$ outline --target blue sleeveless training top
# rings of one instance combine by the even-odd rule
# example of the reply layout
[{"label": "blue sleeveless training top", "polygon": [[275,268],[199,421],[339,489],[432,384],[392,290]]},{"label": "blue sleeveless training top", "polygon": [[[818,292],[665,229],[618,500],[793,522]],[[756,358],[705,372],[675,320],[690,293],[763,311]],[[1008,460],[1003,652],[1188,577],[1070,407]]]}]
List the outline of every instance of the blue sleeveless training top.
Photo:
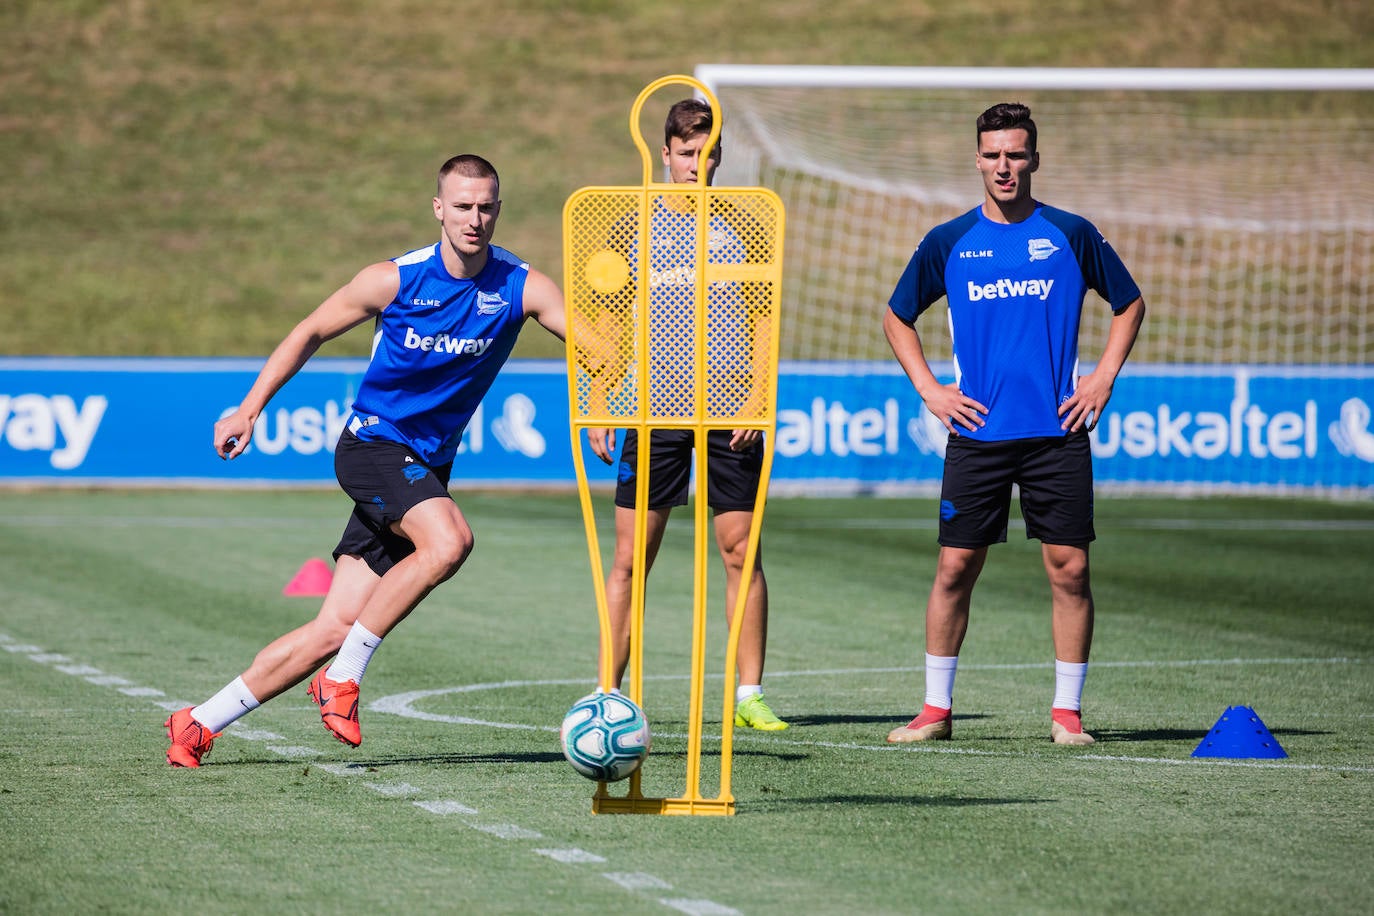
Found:
[{"label": "blue sleeveless training top", "polygon": [[437,243],[393,259],[400,271],[400,287],[395,299],[377,318],[372,357],[356,397],[348,427],[362,440],[382,439],[406,444],[430,466],[452,462],[465,428],[511,352],[524,319],[523,294],[530,267],[510,251],[490,245],[488,262],[476,278],[454,278],[446,269]]}]

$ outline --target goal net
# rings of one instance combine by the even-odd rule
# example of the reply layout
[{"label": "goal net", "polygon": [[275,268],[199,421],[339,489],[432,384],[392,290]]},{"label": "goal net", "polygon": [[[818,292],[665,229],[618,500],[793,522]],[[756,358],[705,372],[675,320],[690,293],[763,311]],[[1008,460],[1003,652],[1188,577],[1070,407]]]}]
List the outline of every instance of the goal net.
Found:
[{"label": "goal net", "polygon": [[[768,186],[784,199],[788,227],[782,358],[790,360],[890,360],[879,320],[894,284],[924,232],[980,203],[983,189],[974,165],[976,115],[999,100],[1027,102],[1040,128],[1035,197],[1090,218],[1118,250],[1143,290],[1151,316],[1131,360],[1150,363],[1363,364],[1374,355],[1374,187],[1368,173],[1374,148],[1374,82],[1369,71],[1081,70],[948,68],[744,67],[705,65],[696,75],[719,96],[725,113],[720,184]],[[1088,361],[1103,349],[1111,311],[1085,307],[1080,350]],[[931,360],[950,359],[948,334],[923,336]],[[944,327],[942,317],[930,316],[925,327]]]}]

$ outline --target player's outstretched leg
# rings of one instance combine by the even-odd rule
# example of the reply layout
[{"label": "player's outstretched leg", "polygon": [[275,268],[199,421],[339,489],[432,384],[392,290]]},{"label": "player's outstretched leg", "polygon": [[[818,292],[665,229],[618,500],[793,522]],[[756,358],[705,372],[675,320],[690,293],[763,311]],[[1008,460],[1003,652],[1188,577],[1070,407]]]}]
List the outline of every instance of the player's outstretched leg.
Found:
[{"label": "player's outstretched leg", "polygon": [[358,747],[362,741],[358,713],[359,685],[351,680],[333,681],[325,676],[325,669],[321,669],[310,682],[307,692],[313,701],[319,706],[322,723],[338,740],[352,747]]}]

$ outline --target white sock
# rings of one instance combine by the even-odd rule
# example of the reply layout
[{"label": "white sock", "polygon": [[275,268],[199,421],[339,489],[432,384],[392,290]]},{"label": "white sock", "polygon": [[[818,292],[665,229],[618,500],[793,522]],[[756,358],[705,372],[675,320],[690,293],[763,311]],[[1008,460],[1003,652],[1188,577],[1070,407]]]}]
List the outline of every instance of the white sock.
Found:
[{"label": "white sock", "polygon": [[933,706],[944,709],[952,709],[952,692],[957,671],[958,657],[943,657],[925,653],[926,690],[924,703]]},{"label": "white sock", "polygon": [[194,719],[213,733],[220,733],[225,727],[259,706],[259,702],[246,687],[241,677],[238,677],[205,702],[193,708],[190,713]]},{"label": "white sock", "polygon": [[1055,693],[1052,707],[1062,709],[1081,710],[1081,697],[1088,667],[1088,663],[1070,663],[1055,659]]},{"label": "white sock", "polygon": [[333,681],[342,681],[349,680],[361,685],[368,663],[382,640],[359,623],[355,622],[345,639],[337,655],[325,673],[325,677]]},{"label": "white sock", "polygon": [[761,695],[763,692],[761,685],[738,685],[736,693],[737,704],[752,695]]}]

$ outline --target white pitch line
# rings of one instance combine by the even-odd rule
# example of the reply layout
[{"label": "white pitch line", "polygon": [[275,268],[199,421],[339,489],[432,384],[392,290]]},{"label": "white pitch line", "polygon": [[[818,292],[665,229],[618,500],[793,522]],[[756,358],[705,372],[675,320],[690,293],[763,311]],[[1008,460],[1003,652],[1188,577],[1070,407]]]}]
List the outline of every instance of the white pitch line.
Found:
[{"label": "white pitch line", "polygon": [[[557,727],[490,721],[464,716],[453,716],[426,712],[415,708],[414,704],[421,700],[442,695],[545,686],[562,686],[587,683],[585,679],[544,679],[489,682],[410,692],[378,698],[368,704],[368,710],[428,721],[507,729],[515,728],[556,732]],[[955,747],[930,743],[893,745],[877,745],[809,740],[772,734],[762,735],[736,729],[734,736],[737,741],[858,751],[946,754],[960,756],[1026,759],[1031,754]],[[1093,662],[1093,667],[1184,667],[1226,665],[1297,665],[1312,664],[1335,665],[1367,663],[1363,658],[1337,657],[1317,658],[1280,657],[1255,659],[1240,658],[1144,661]],[[1117,757],[1102,755],[1065,755],[1075,760],[1108,761],[1203,766],[1228,766],[1236,763],[1220,758],[1186,758]],[[909,667],[824,669],[769,673],[769,677],[790,677],[906,673],[922,672],[923,666]],[[1360,773],[1374,773],[1374,767],[1309,764],[1266,763],[1258,765],[1268,769]],[[1049,668],[1049,663],[964,665],[960,667],[981,670],[1012,670]],[[645,680],[686,680],[688,675],[647,675]],[[684,738],[686,734],[656,733],[665,738]],[[703,740],[720,741],[721,735],[702,735]]]},{"label": "white pitch line", "polygon": [[316,768],[335,776],[346,777],[361,775],[365,774],[370,770],[367,766],[355,763],[341,763],[337,764],[315,764]]},{"label": "white pitch line", "polygon": [[623,873],[603,873],[603,877],[629,890],[671,890],[671,885],[659,878],[651,874],[641,872]]},{"label": "white pitch line", "polygon": [[[412,707],[418,700],[441,695],[533,686],[562,686],[587,683],[580,679],[507,680],[404,693],[380,698],[368,704],[369,710],[410,718],[503,729],[556,732],[558,727],[490,721],[466,717],[427,713]],[[878,745],[817,741],[739,733],[735,736],[746,741],[864,751],[953,754],[963,756],[1025,758],[1025,753],[991,751],[932,745]],[[1358,773],[1374,773],[1374,767],[1287,763],[1248,763],[1220,758],[1161,758],[1108,755],[1074,755],[1070,759],[1201,766],[1247,766],[1266,769]],[[1139,661],[1093,662],[1095,668],[1185,667],[1239,665],[1365,664],[1366,659],[1345,657],[1310,658],[1280,657],[1256,659],[1243,658]],[[11,637],[0,632],[0,647],[42,663],[63,660],[54,670],[82,677],[95,685],[119,687],[132,684],[122,677],[107,675],[90,665],[72,664],[66,657],[44,652],[40,646],[17,642]],[[823,669],[770,673],[770,677],[794,677],[868,674],[911,673],[923,670],[923,666],[906,667]],[[320,751],[307,747],[267,745],[268,749],[292,759],[320,756]],[[970,670],[1011,670],[1047,668],[1047,663],[969,665],[962,666]],[[229,731],[246,740],[281,740],[273,732]],[[172,699],[154,704],[168,711],[176,711],[190,704]],[[685,680],[687,675],[656,675],[647,680]],[[720,736],[703,735],[705,740],[720,741]],[[687,737],[663,732],[664,738]]]},{"label": "white pitch line", "polygon": [[[149,528],[183,529],[270,528],[284,529],[311,528],[333,524],[329,519],[263,517],[220,518],[159,516],[155,517],[30,515],[0,517],[0,524],[14,527]],[[1374,519],[1342,519],[1264,518],[1248,519],[1214,518],[1125,517],[1098,519],[1099,529],[1188,530],[1332,531],[1374,531]],[[800,529],[893,530],[934,530],[938,528],[938,519],[921,515],[908,518],[869,518],[786,519],[786,527]],[[1009,528],[1025,527],[1021,519],[1010,519]],[[500,530],[500,522],[487,521],[488,528]]]},{"label": "white pitch line", "polygon": [[[1136,518],[1099,518],[1097,522],[1099,530],[1167,530],[1220,531],[1245,530],[1270,531],[1374,531],[1374,519],[1270,519]],[[906,518],[864,518],[788,519],[785,526],[798,529],[886,530],[938,530],[939,521],[932,517]],[[1024,529],[1024,521],[1010,518],[1008,528]]]},{"label": "white pitch line", "polygon": [[[1270,769],[1374,774],[1374,767],[1251,761],[1216,758],[1163,758],[1096,754],[1064,754],[1065,759],[1077,761],[1120,762],[1208,767],[1218,766],[1223,767],[1245,766]],[[1017,752],[952,747],[930,743],[886,744],[879,745],[856,743],[791,740],[773,735],[759,735],[747,734],[742,737],[749,741],[773,743],[790,746],[794,745],[813,746],[830,749],[879,752],[937,754],[961,756],[1025,759],[1035,755]]]},{"label": "white pitch line", "polygon": [[69,665],[59,665],[55,667],[59,672],[73,676],[99,675],[103,672],[92,666],[81,664],[71,664]]},{"label": "white pitch line", "polygon": [[739,916],[739,911],[708,900],[681,898],[661,898],[659,902],[671,908],[692,916]]},{"label": "white pitch line", "polygon": [[[510,680],[477,683],[395,694],[370,701],[367,708],[372,711],[385,712],[424,720],[512,729],[538,729],[542,727],[518,723],[507,723],[425,713],[410,707],[418,700],[434,696],[515,688],[579,685],[591,689],[590,679],[581,678]],[[1091,668],[1146,668],[1248,665],[1358,664],[1368,663],[1368,659],[1356,657],[1280,657],[1251,659],[1235,657],[1223,659],[1209,659],[1092,661]],[[768,677],[807,677],[845,675],[916,673],[924,671],[923,665],[901,666],[770,671]],[[1053,662],[1011,663],[961,663],[960,670],[1032,670],[1053,668]],[[687,680],[690,675],[684,674],[645,675],[644,680],[661,681]],[[723,674],[706,673],[708,678],[723,680]]]},{"label": "white pitch line", "polygon": [[59,528],[63,527],[98,528],[118,528],[210,529],[241,528],[249,529],[272,528],[282,529],[311,528],[334,524],[333,520],[300,518],[264,518],[180,517],[168,516],[146,517],[118,516],[71,516],[34,515],[30,516],[6,516],[0,519],[0,524],[21,527]]},{"label": "white pitch line", "polygon": [[[1091,661],[1091,669],[1112,668],[1177,668],[1242,665],[1363,664],[1369,660],[1357,657],[1298,657],[1246,658],[1235,657],[1207,659]],[[794,671],[769,671],[768,677],[806,677],[832,675],[915,673],[924,671],[924,665],[872,668],[821,669]],[[960,663],[960,670],[1032,670],[1053,668],[1053,662],[1011,663]],[[685,679],[687,675],[675,676]]]},{"label": "white pitch line", "polygon": [[537,831],[514,824],[505,823],[483,824],[469,823],[470,827],[479,831],[493,835],[501,839],[512,840],[536,840],[545,838]]},{"label": "white pitch line", "polygon": [[534,849],[535,853],[565,864],[600,864],[606,862],[606,858],[575,847],[569,848],[554,848]]},{"label": "white pitch line", "polygon": [[1374,773],[1374,767],[1340,766],[1278,762],[1248,759],[1193,758],[1178,759],[1142,758],[1129,756],[1111,755],[1083,754],[1072,758],[1077,760],[1100,761],[1118,761],[1148,763],[1159,763],[1186,766],[1208,766],[1336,772]]},{"label": "white pitch line", "polygon": [[412,802],[416,806],[433,814],[446,815],[456,814],[463,815],[472,815],[479,814],[478,810],[454,800],[422,800]]},{"label": "white pitch line", "polygon": [[[245,727],[236,722],[226,728],[226,733],[241,740],[269,742],[284,741],[285,737],[272,731]],[[186,704],[177,707],[177,709],[184,708]]]},{"label": "white pitch line", "polygon": [[386,797],[399,797],[422,794],[420,789],[406,782],[394,783],[364,782],[365,786],[375,792]]},{"label": "white pitch line", "polygon": [[[128,696],[166,696],[162,691],[149,687],[137,687],[125,678],[107,674],[92,666],[73,663],[67,656],[44,652],[40,646],[19,642],[0,631],[0,647],[65,674],[81,677],[92,685],[113,688]],[[464,820],[468,828],[505,841],[532,841],[546,838],[539,831],[512,823],[480,823]],[[660,899],[655,901],[670,908],[700,916],[738,916],[739,911],[710,900],[696,899]],[[603,864],[607,862],[604,857],[573,847],[559,849],[545,848],[531,850],[536,854],[568,866]],[[412,800],[412,805],[438,815],[456,815],[469,818],[481,812],[452,798],[436,800]],[[421,794],[419,789],[406,783],[364,782],[364,786],[384,797],[399,797]],[[266,750],[290,759],[323,757],[323,752],[311,746],[265,744]],[[315,763],[311,767],[337,777],[345,778],[369,772],[367,766],[351,763]],[[283,737],[269,731],[244,728],[235,723],[225,730],[225,734],[251,741],[280,741]],[[669,883],[642,873],[615,873],[642,875],[645,889],[672,889]],[[192,704],[177,700],[159,700],[152,704],[171,713]],[[493,727],[545,730],[539,726],[493,723]],[[621,883],[622,887],[633,892],[641,889]]]}]

